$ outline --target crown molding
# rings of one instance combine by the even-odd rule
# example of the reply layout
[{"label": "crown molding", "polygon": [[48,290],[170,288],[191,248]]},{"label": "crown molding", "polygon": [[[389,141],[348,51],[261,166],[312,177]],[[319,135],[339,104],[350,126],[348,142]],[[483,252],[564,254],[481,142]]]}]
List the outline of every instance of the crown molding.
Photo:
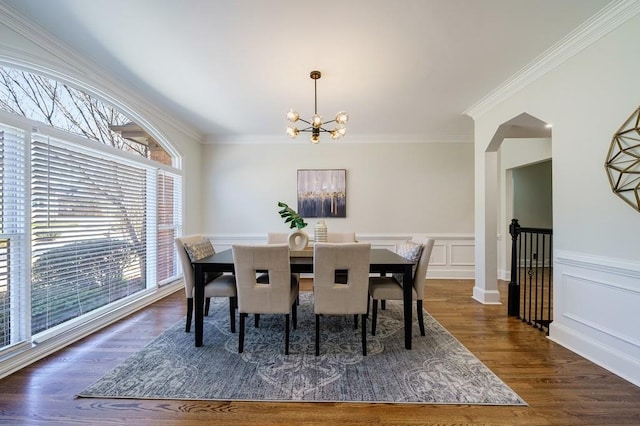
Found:
[{"label": "crown molding", "polygon": [[[467,143],[473,143],[473,135],[450,135],[446,134],[438,135],[406,135],[391,134],[387,135],[349,135],[338,141],[333,141],[329,137],[321,138],[320,144],[333,144],[337,145],[346,144],[387,144],[391,143],[404,144]],[[301,137],[294,139],[287,137],[284,133],[281,135],[210,135],[204,138],[202,143],[206,145],[249,145],[272,144],[299,145],[304,144],[313,145],[307,138]]]},{"label": "crown molding", "polygon": [[475,120],[489,110],[515,93],[543,76],[598,40],[636,15],[640,12],[640,0],[615,0],[536,58],[521,70],[515,74],[475,104],[463,112]]},{"label": "crown molding", "polygon": [[0,46],[0,60],[4,63],[68,83],[82,90],[86,90],[118,108],[141,125],[160,142],[165,142],[165,147],[171,146],[149,119],[167,124],[197,141],[202,141],[203,135],[194,128],[164,112],[147,101],[131,87],[125,87],[119,82],[103,72],[95,63],[79,54],[65,45],[58,39],[7,4],[0,2],[0,15],[3,24],[48,54],[48,58],[5,46]]}]

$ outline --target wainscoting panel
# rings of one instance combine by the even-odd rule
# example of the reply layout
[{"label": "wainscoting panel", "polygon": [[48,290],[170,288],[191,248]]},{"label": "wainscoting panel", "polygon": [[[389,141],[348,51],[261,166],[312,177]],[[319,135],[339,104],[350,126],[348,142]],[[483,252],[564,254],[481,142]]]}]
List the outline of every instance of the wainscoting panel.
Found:
[{"label": "wainscoting panel", "polygon": [[636,263],[569,252],[559,252],[556,256],[554,266],[555,293],[554,298],[554,321],[551,325],[549,338],[574,351],[635,384],[640,386],[640,329],[637,325],[638,311],[640,304],[640,263]]},{"label": "wainscoting panel", "polygon": [[[434,246],[428,271],[427,278],[452,279],[473,279],[475,270],[474,253],[474,234],[356,234],[357,241],[370,242],[373,248],[384,248],[395,251],[400,244],[414,237],[430,237],[436,240]],[[266,243],[266,234],[216,234],[218,235],[206,235],[212,242],[216,250],[219,251],[230,248],[233,243],[243,244]]]}]

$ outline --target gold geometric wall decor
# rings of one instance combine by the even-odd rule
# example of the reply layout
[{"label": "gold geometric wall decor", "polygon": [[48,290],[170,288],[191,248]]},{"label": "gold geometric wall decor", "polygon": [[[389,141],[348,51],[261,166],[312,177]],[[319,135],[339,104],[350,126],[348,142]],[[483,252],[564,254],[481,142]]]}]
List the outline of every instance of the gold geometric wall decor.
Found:
[{"label": "gold geometric wall decor", "polygon": [[627,120],[613,136],[605,164],[610,184],[613,192],[638,211],[640,212],[640,107],[631,114]]}]

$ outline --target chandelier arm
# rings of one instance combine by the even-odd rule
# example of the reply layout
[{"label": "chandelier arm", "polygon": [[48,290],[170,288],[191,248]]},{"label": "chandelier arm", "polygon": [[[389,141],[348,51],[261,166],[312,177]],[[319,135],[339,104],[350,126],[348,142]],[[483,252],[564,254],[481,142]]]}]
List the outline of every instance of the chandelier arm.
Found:
[{"label": "chandelier arm", "polygon": [[298,118],[298,120],[310,125],[312,124],[311,122],[306,120],[302,118]]}]

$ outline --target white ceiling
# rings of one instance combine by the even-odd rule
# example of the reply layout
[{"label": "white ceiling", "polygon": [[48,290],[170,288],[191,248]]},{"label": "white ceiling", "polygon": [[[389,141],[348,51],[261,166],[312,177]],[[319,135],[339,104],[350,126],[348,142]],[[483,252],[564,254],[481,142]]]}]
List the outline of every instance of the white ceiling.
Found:
[{"label": "white ceiling", "polygon": [[346,139],[389,138],[431,141],[473,140],[473,120],[463,113],[611,2],[607,0],[337,0],[320,1],[285,0],[4,0],[72,48],[176,118],[185,122],[210,142],[252,139],[257,136],[287,141],[285,113],[293,106],[307,119],[313,112],[313,82],[308,73],[315,68],[323,73],[318,83],[318,112],[328,120],[341,109],[351,113]]}]

